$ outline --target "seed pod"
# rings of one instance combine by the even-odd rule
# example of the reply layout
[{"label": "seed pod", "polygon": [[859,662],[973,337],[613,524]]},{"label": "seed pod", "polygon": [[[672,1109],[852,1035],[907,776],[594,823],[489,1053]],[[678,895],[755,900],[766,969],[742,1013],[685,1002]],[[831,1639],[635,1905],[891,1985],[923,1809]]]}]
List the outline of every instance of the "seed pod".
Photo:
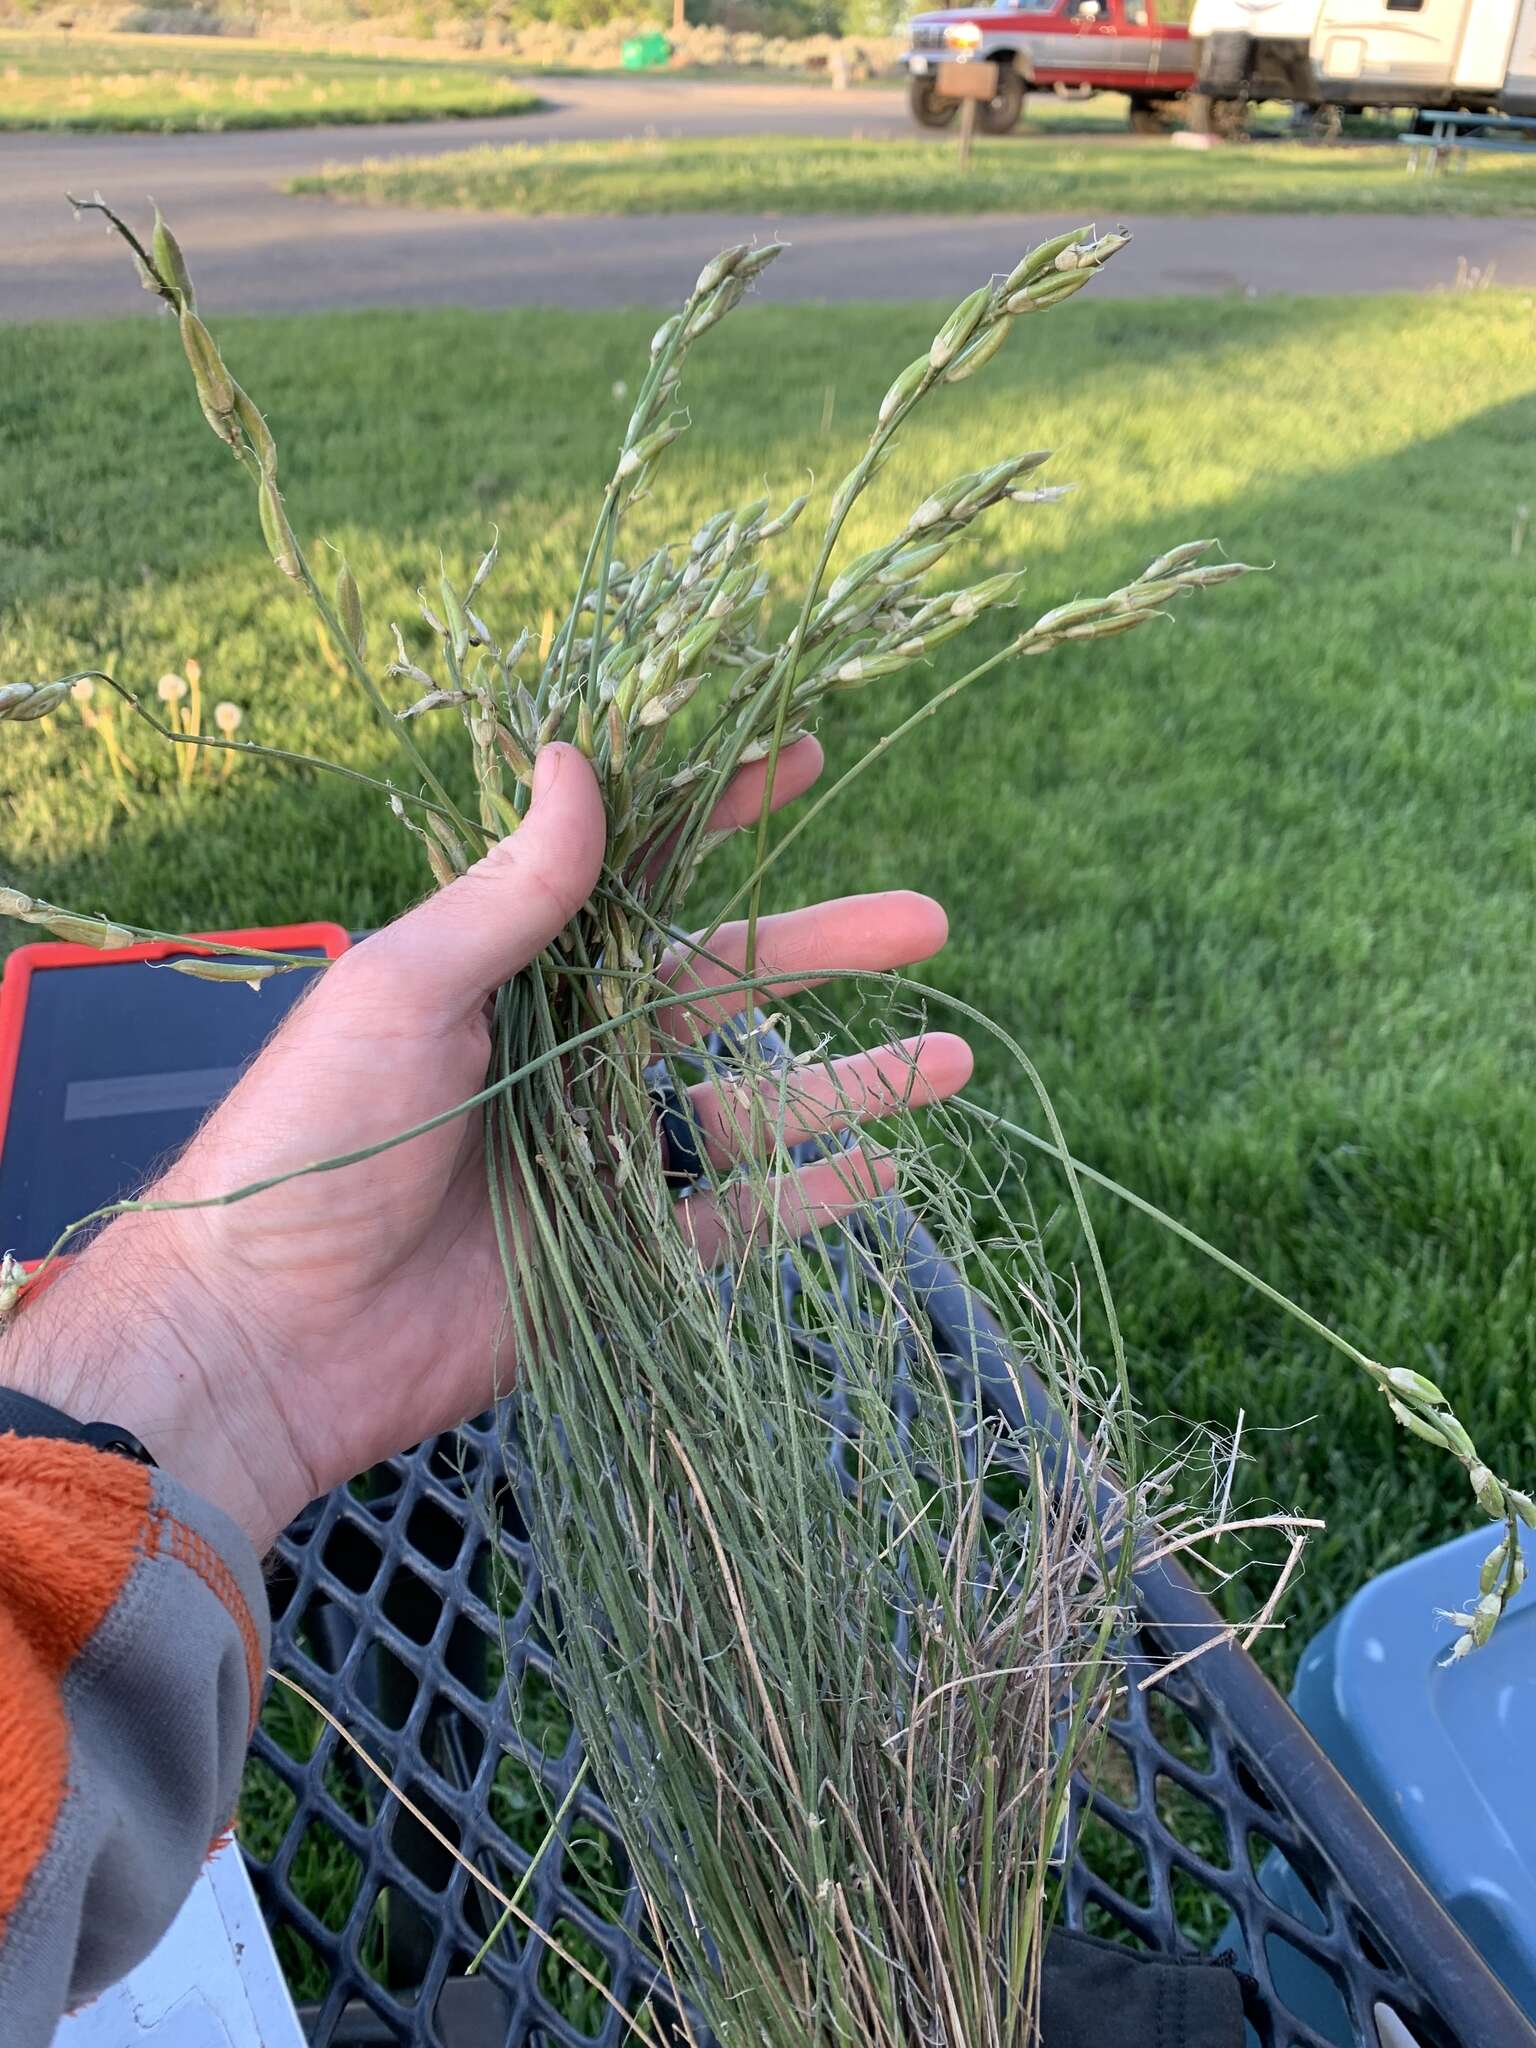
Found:
[{"label": "seed pod", "polygon": [[744,296],[745,284],[739,277],[730,277],[707,299],[689,322],[685,338],[690,342],[698,338],[725,317]]},{"label": "seed pod", "polygon": [[196,958],[174,960],[166,963],[173,972],[210,983],[244,984],[259,993],[260,985],[279,972],[277,964],[239,961],[212,961]]},{"label": "seed pod", "polygon": [[759,528],[757,538],[761,541],[766,541],[793,526],[809,502],[808,494],[795,497],[775,518],[766,522]]},{"label": "seed pod", "polygon": [[1511,1595],[1523,1586],[1527,1575],[1525,1562],[1521,1550],[1517,1546],[1512,1549],[1510,1558],[1509,1587]]},{"label": "seed pod", "polygon": [[1067,603],[1048,612],[1036,621],[1034,630],[1041,633],[1052,632],[1104,617],[1112,610],[1112,601],[1108,599],[1084,599]]},{"label": "seed pod", "polygon": [[749,253],[750,245],[742,242],[719,253],[706,264],[698,276],[691,297],[702,300],[736,271],[742,260]]},{"label": "seed pod", "polygon": [[1442,1449],[1449,1448],[1446,1439],[1428,1419],[1414,1413],[1388,1394],[1388,1406],[1399,1425],[1420,1439]]},{"label": "seed pod", "polygon": [[1522,1523],[1531,1528],[1536,1529],[1536,1504],[1524,1493],[1512,1488],[1505,1488],[1508,1502]]},{"label": "seed pod", "polygon": [[994,605],[1015,603],[1022,593],[1028,572],[1020,570],[1000,573],[959,594],[951,605],[951,617],[969,618]]},{"label": "seed pod", "polygon": [[749,249],[736,266],[735,276],[744,285],[754,282],[762,273],[787,247],[786,243],[775,241],[764,244],[754,249]]},{"label": "seed pod", "polygon": [[1015,294],[1004,303],[1003,311],[1010,316],[1042,311],[1073,295],[1090,281],[1091,271],[1079,270],[1063,274],[1053,272]]},{"label": "seed pod", "polygon": [[1476,1499],[1485,1512],[1493,1517],[1502,1517],[1506,1511],[1503,1491],[1498,1481],[1487,1467],[1480,1463],[1473,1463],[1469,1469],[1468,1477]]},{"label": "seed pod", "polygon": [[615,472],[615,481],[623,481],[634,475],[643,467],[654,460],[665,448],[678,438],[683,431],[681,427],[667,426],[655,430],[622,454]]},{"label": "seed pod", "polygon": [[528,756],[513,734],[504,724],[498,723],[493,731],[493,739],[508,767],[517,781],[531,788],[533,779],[533,765]]},{"label": "seed pod", "polygon": [[1474,1610],[1472,1626],[1470,1631],[1475,1647],[1481,1648],[1486,1645],[1502,1612],[1502,1602],[1498,1594],[1489,1592],[1480,1597]]},{"label": "seed pod", "polygon": [[1010,331],[1006,321],[1000,320],[974,341],[952,362],[944,373],[944,382],[949,383],[963,381],[983,368],[999,351],[1007,339]]},{"label": "seed pod", "polygon": [[264,417],[257,406],[240,387],[234,386],[234,403],[236,414],[264,475],[269,478],[275,478],[277,467],[277,451],[275,443]]},{"label": "seed pod", "polygon": [[1099,620],[1066,628],[1063,637],[1069,640],[1094,640],[1115,636],[1133,630],[1140,625],[1166,616],[1156,610],[1135,610]]},{"label": "seed pod", "polygon": [[32,915],[39,907],[36,900],[23,892],[7,886],[0,886],[0,916],[9,916],[25,921],[31,921]]},{"label": "seed pod", "polygon": [[440,887],[449,887],[456,878],[456,872],[441,848],[432,840],[423,836],[423,843],[430,870]]},{"label": "seed pod", "polygon": [[462,663],[468,650],[469,630],[461,602],[445,573],[440,575],[439,584],[446,624],[446,636],[450,643],[456,663]]},{"label": "seed pod", "polygon": [[284,574],[297,580],[300,574],[297,544],[286,516],[280,496],[270,474],[265,474],[259,487],[258,500],[262,531],[275,563]]},{"label": "seed pod", "polygon": [[367,635],[358,588],[348,563],[343,560],[337,574],[335,585],[335,600],[337,613],[348,640],[360,661],[366,659]]},{"label": "seed pod", "polygon": [[1501,1541],[1485,1558],[1480,1569],[1479,1580],[1480,1593],[1486,1595],[1492,1591],[1504,1567],[1508,1552],[1507,1541]]},{"label": "seed pod", "polygon": [[1476,1451],[1471,1439],[1457,1418],[1447,1410],[1439,1410],[1434,1416],[1434,1420],[1453,1452],[1464,1459],[1476,1460]]},{"label": "seed pod", "polygon": [[616,704],[609,703],[606,715],[610,771],[615,774],[622,773],[627,755],[627,728]]},{"label": "seed pod", "polygon": [[223,363],[216,345],[203,323],[189,309],[181,315],[179,326],[183,347],[192,372],[199,402],[205,417],[216,433],[232,446],[239,447],[240,433],[235,417],[235,385]]},{"label": "seed pod", "polygon": [[195,312],[195,296],[191,279],[183,254],[174,236],[157,208],[155,217],[151,248],[155,264],[162,280],[173,288],[180,298],[181,307],[190,312]]},{"label": "seed pod", "polygon": [[0,1258],[0,1322],[8,1317],[28,1285],[30,1277],[25,1268],[12,1252],[6,1251]]},{"label": "seed pod", "polygon": [[910,363],[891,385],[881,403],[877,417],[879,425],[884,425],[890,418],[919,388],[930,369],[928,354],[924,354]]},{"label": "seed pod", "polygon": [[1217,587],[1247,574],[1255,572],[1252,565],[1236,562],[1203,566],[1185,572],[1177,579],[1186,588],[1200,589]]},{"label": "seed pod", "polygon": [[691,699],[700,686],[702,678],[698,676],[684,676],[669,688],[650,698],[641,706],[637,722],[641,727],[652,728],[662,726]]},{"label": "seed pod", "polygon": [[497,536],[483,556],[471,580],[466,593],[465,601],[467,606],[484,583],[494,568],[499,554],[499,536]]},{"label": "seed pod", "polygon": [[1068,496],[1078,487],[1075,483],[1042,486],[1026,490],[1009,489],[1007,496],[1013,503],[1024,505],[1056,503]]},{"label": "seed pod", "polygon": [[47,716],[61,705],[70,694],[70,685],[65,679],[40,685],[14,684],[0,687],[0,721],[17,722],[31,722]]},{"label": "seed pod", "polygon": [[32,916],[25,921],[40,924],[63,940],[106,950],[120,950],[133,945],[137,938],[132,931],[99,918],[82,917],[50,906],[38,906],[48,911],[46,916]]},{"label": "seed pod", "polygon": [[849,687],[901,672],[910,665],[910,657],[898,649],[892,652],[854,657],[839,666],[832,679],[832,687]]},{"label": "seed pod", "polygon": [[887,544],[867,551],[856,558],[836,577],[827,594],[827,604],[833,607],[872,577],[877,569],[882,566],[891,553]]},{"label": "seed pod", "polygon": [[987,311],[992,296],[990,284],[979,287],[959,303],[943,324],[930,347],[927,361],[934,370],[942,370],[951,362],[974,333]]},{"label": "seed pod", "polygon": [[1002,285],[1000,294],[1005,300],[1051,270],[1060,254],[1071,247],[1091,241],[1093,229],[1087,226],[1066,231],[1038,245],[1027,253]]},{"label": "seed pod", "polygon": [[655,332],[650,343],[650,357],[653,363],[660,357],[682,326],[682,316],[676,313],[663,323]]},{"label": "seed pod", "polygon": [[427,813],[427,825],[446,854],[455,874],[462,874],[467,870],[468,862],[463,844],[449,822],[435,810]]},{"label": "seed pod", "polygon": [[595,756],[595,735],[591,707],[583,697],[578,708],[575,742],[579,750],[590,762]]},{"label": "seed pod", "polygon": [[1205,539],[1182,544],[1169,550],[1154,560],[1142,574],[1145,579],[1157,579],[1175,574],[1192,566],[1217,543],[1214,539]]}]

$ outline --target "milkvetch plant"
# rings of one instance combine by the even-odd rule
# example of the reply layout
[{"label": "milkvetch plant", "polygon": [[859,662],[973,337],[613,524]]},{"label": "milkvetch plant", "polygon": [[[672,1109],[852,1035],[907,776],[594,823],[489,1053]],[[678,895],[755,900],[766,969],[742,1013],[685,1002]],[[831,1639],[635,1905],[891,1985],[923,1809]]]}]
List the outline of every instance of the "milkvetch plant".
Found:
[{"label": "milkvetch plant", "polygon": [[[106,686],[175,743],[310,765],[376,786],[444,889],[523,821],[541,747],[572,741],[594,765],[608,816],[607,856],[593,898],[546,953],[495,998],[492,1066],[476,1110],[503,1271],[518,1428],[507,1449],[528,1489],[561,1681],[647,1897],[656,1957],[725,2047],[851,2041],[883,2048],[1028,2043],[1073,1771],[1092,1768],[1118,1686],[1136,1559],[1210,1534],[1188,1464],[1150,1459],[1140,1432],[1080,1168],[1023,1049],[962,1002],[898,975],[827,976],[882,1019],[917,1023],[875,1062],[840,1059],[841,1013],[764,970],[757,953],[761,891],[776,858],[827,804],[964,690],[998,672],[1149,625],[1181,599],[1250,573],[1204,539],[1173,546],[1107,595],[1065,598],[1021,625],[1022,567],[968,581],[953,566],[978,521],[1051,503],[1043,450],[1012,452],[927,491],[883,542],[840,561],[844,525],[920,408],[994,359],[1018,327],[1085,288],[1126,239],[1079,229],[1053,238],[965,298],[883,396],[862,456],[832,490],[809,578],[779,628],[765,564],[772,543],[810,509],[807,497],[724,508],[688,537],[630,549],[650,481],[690,425],[678,399],[685,362],[780,252],[740,244],[707,263],[679,311],[657,328],[565,618],[533,642],[489,623],[496,541],[467,577],[440,572],[418,599],[434,650],[417,660],[398,626],[371,619],[346,560],[322,581],[288,518],[275,439],[202,319],[183,253],[159,217],[148,247],[108,212],[176,322],[204,417],[254,487],[263,540],[400,752],[390,779],[235,737],[239,719],[163,719],[105,673],[0,690],[0,718],[46,717],[83,679]],[[781,756],[837,699],[921,664],[980,620],[1007,621],[1006,642],[930,696],[774,840],[769,816]],[[881,1197],[903,1184],[996,1318],[1004,1376],[1045,1386],[1054,1433],[957,1403],[910,1278],[904,1214]],[[1051,1276],[1032,1218],[975,1233],[957,1160],[982,1158],[980,1132],[1000,1159],[1027,1141],[1059,1160],[1083,1236],[1108,1348],[1102,1364],[1087,1355],[1080,1302]],[[1517,1520],[1536,1511],[1484,1465],[1439,1388],[1411,1371],[1380,1366],[1202,1243],[1370,1373],[1404,1426],[1460,1459],[1501,1534],[1457,1647],[1483,1640],[1521,1580]],[[920,1027],[944,1004],[996,1040],[1039,1096],[1047,1139],[968,1104],[928,1102]],[[745,907],[740,944],[677,934],[728,784],[753,762],[765,778],[752,873],[727,911]],[[652,1090],[657,1055],[696,1080],[679,1098],[696,1140],[698,1175],[677,1205]],[[207,948],[174,962],[179,972],[251,984],[316,963],[255,948]],[[5,889],[0,912],[107,948],[147,934]],[[463,730],[463,772],[446,775],[416,737],[428,718]],[[925,1132],[898,1123],[883,1154],[852,1134],[911,1102],[927,1104]],[[754,1024],[712,1028],[793,993],[778,1052]]]}]

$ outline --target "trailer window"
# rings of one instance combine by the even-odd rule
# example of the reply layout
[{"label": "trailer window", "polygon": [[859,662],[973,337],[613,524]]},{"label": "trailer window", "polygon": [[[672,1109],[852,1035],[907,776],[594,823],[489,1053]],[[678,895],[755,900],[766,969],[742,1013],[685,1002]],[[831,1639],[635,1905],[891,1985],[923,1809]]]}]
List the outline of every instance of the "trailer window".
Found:
[{"label": "trailer window", "polygon": [[1386,0],[1386,11],[1409,12],[1418,12],[1423,10],[1424,0]]}]

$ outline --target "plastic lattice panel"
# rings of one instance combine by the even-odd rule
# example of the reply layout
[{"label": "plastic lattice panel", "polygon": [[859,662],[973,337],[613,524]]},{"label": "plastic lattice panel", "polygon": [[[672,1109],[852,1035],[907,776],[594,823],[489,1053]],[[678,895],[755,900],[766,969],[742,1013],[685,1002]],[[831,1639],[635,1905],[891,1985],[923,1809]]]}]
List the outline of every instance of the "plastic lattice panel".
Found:
[{"label": "plastic lattice panel", "polygon": [[[1248,2023],[1260,2048],[1375,2048],[1377,2004],[1391,2006],[1423,2048],[1536,2043],[1487,1972],[1326,1764],[1285,1704],[1240,1651],[1216,1649],[1151,1693],[1131,1688],[1095,1790],[1078,1787],[1065,1911],[1069,1923],[1157,1950],[1226,1948],[1239,1931],[1246,1954]],[[579,1764],[579,1745],[533,1622],[538,1577],[495,1417],[389,1463],[309,1509],[281,1540],[272,1577],[274,1661],[320,1697],[454,1847],[508,1893],[524,1873]],[[497,1918],[497,1906],[322,1721],[275,1694],[253,1743],[265,1825],[243,1832],[257,1888],[289,1971],[325,1989],[301,2008],[316,2047],[396,2042],[415,2048],[619,2048],[623,2018],[536,1934],[509,1928],[472,1979],[462,1973]],[[629,2010],[656,1987],[634,1943],[642,1905],[600,1797],[584,1787],[521,1902],[533,1920]],[[917,1226],[904,1219],[913,1314],[931,1322],[959,1403],[1014,1406],[986,1318]],[[1184,1649],[1217,1619],[1185,1579],[1162,1568],[1140,1585],[1143,1655]],[[835,1350],[806,1336],[843,1427]],[[493,1547],[485,1509],[493,1493],[502,1534]]]}]

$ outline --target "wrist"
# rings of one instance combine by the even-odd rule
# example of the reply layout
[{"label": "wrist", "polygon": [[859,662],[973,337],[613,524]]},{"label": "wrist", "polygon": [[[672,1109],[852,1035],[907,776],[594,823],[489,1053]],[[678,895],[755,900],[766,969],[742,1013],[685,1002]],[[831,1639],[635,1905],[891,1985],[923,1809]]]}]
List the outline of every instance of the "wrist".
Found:
[{"label": "wrist", "polygon": [[306,1483],[263,1405],[264,1386],[241,1332],[241,1321],[200,1281],[174,1217],[142,1215],[120,1218],[34,1297],[23,1301],[0,1331],[0,1380],[82,1422],[109,1421],[138,1436],[160,1467],[211,1501],[237,1522],[261,1553],[308,1497]]}]

